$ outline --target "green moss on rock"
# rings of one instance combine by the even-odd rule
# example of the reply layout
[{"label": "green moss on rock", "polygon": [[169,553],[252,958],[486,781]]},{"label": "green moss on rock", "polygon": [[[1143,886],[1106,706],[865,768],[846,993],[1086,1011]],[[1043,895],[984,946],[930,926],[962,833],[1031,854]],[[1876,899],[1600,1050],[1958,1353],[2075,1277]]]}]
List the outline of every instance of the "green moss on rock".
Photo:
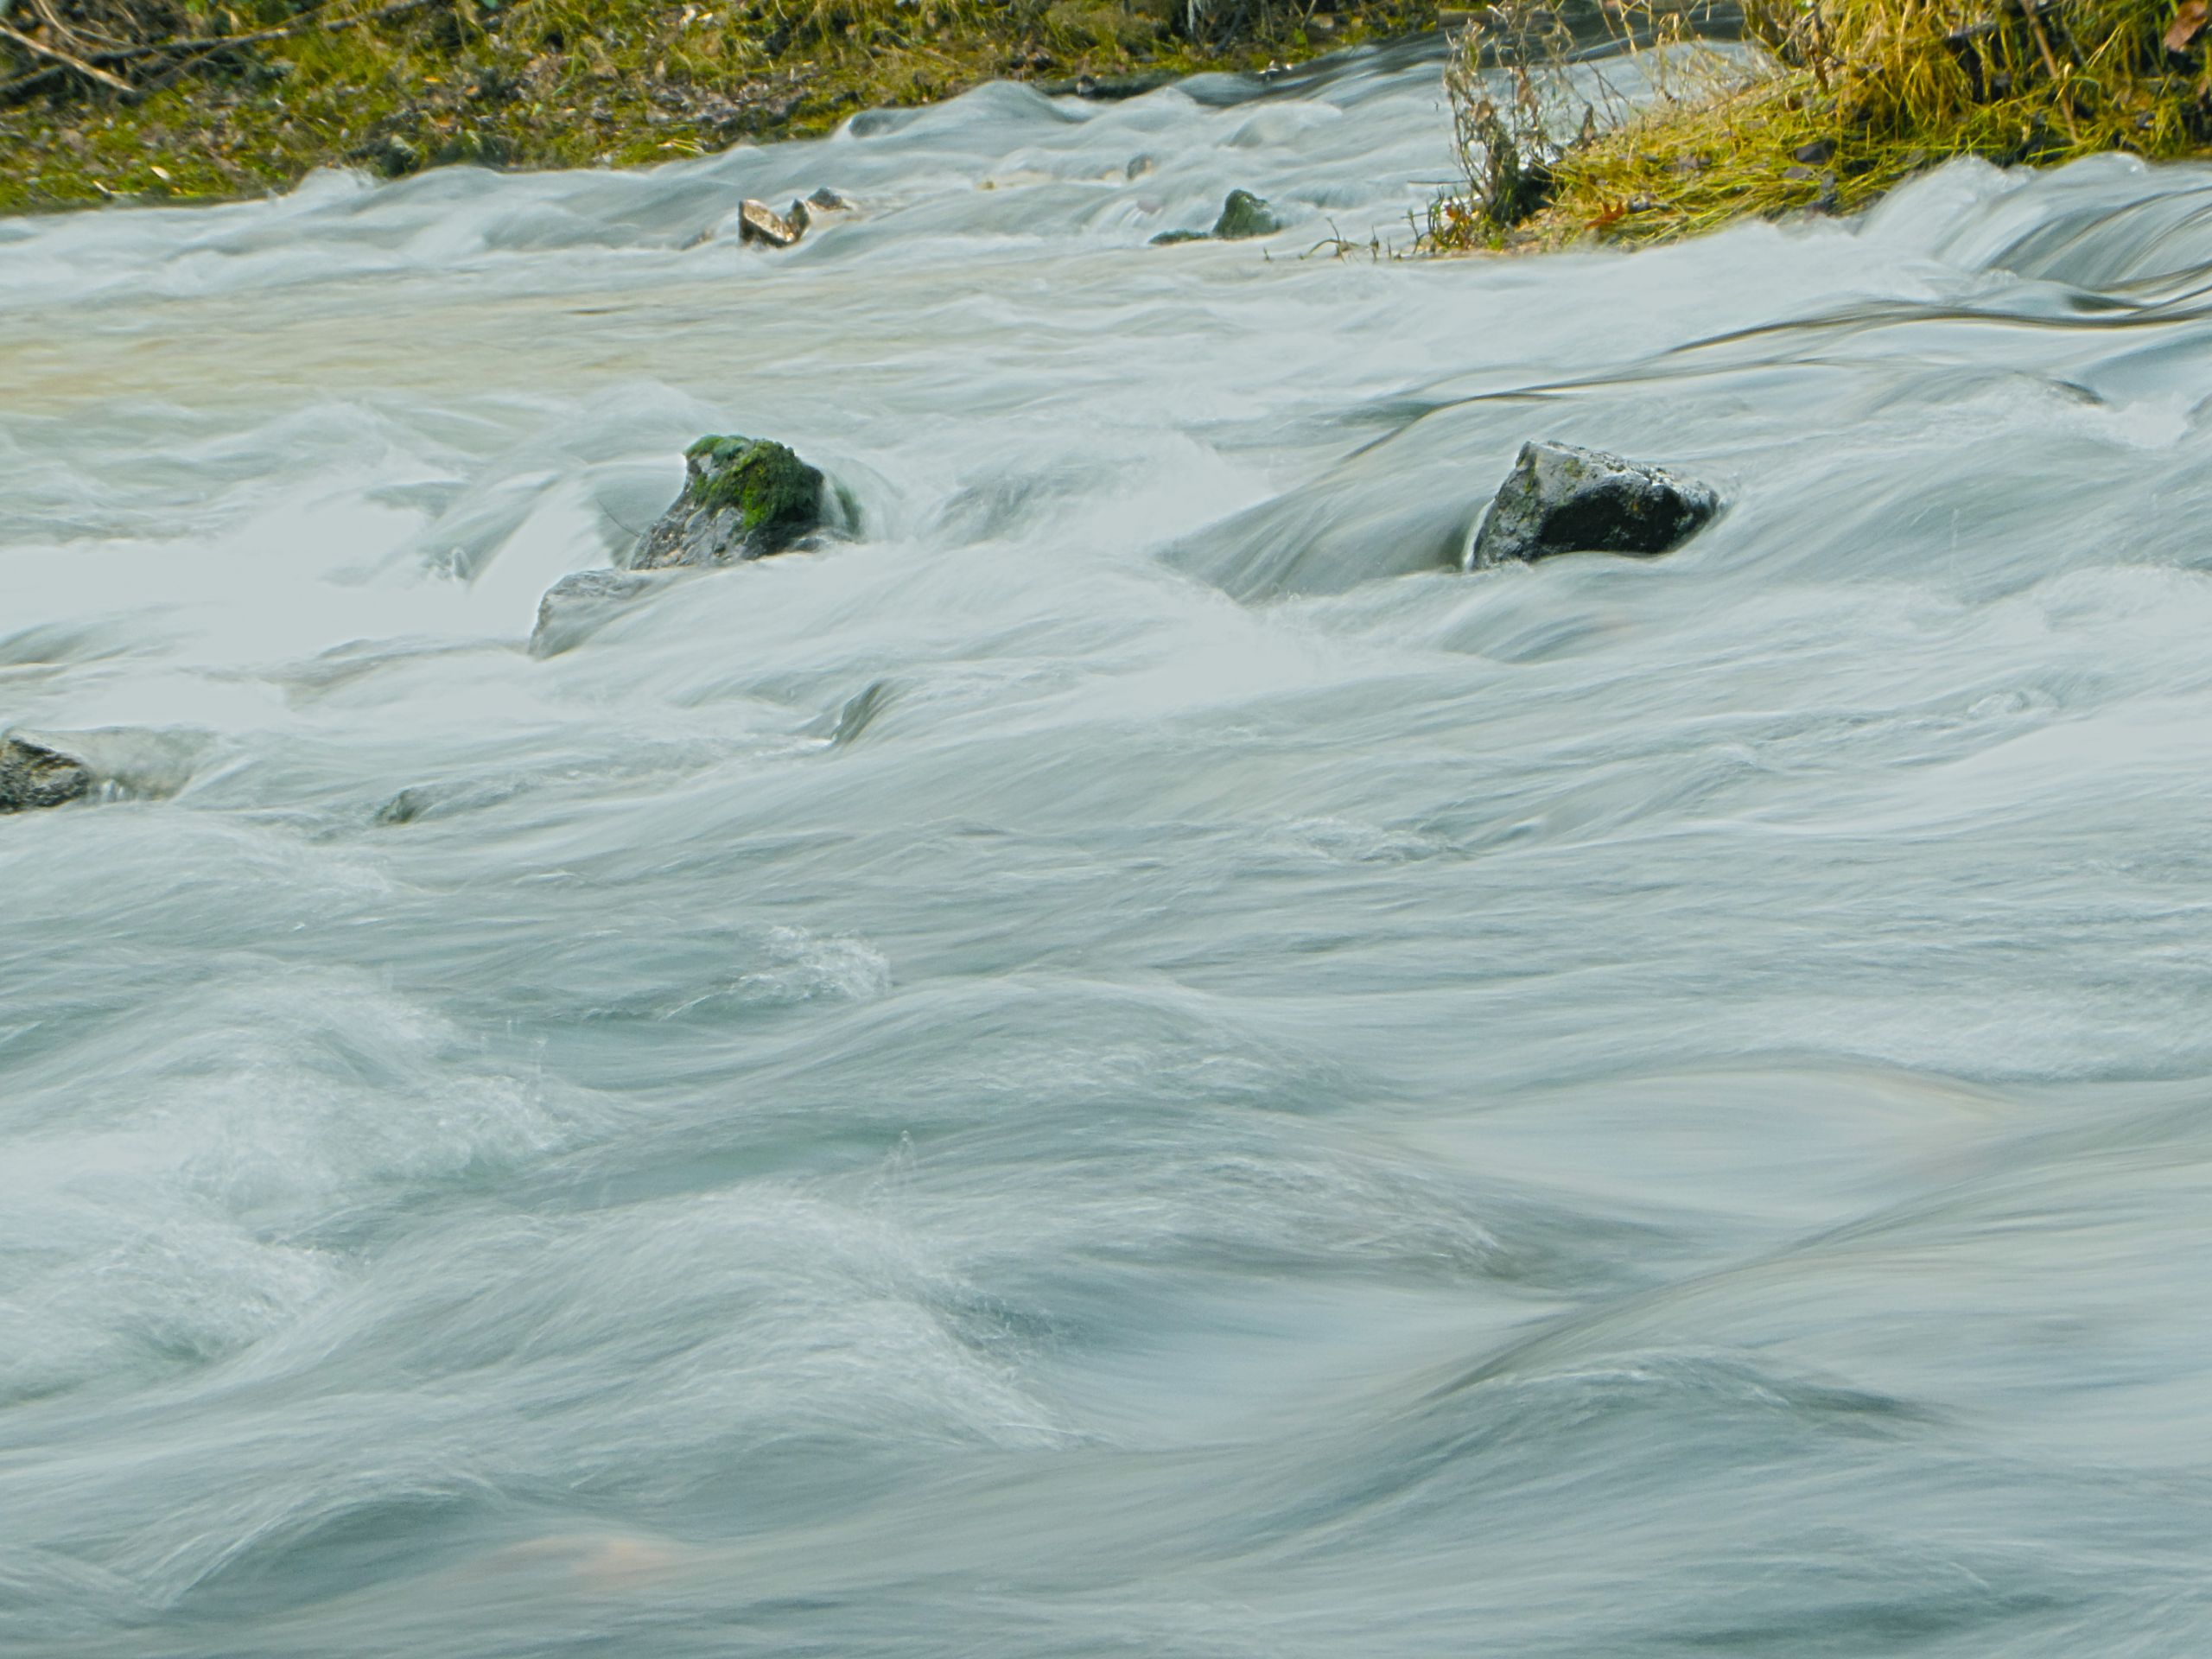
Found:
[{"label": "green moss on rock", "polygon": [[1211,234],[1217,239],[1243,239],[1274,234],[1283,226],[1268,202],[1242,188],[1230,191]]},{"label": "green moss on rock", "polygon": [[1172,229],[1152,237],[1151,245],[1162,246],[1201,240],[1236,240],[1271,235],[1283,228],[1283,224],[1266,200],[1243,188],[1230,191],[1211,230]]},{"label": "green moss on rock", "polygon": [[828,483],[823,474],[782,443],[726,434],[702,438],[686,451],[687,475],[683,493],[649,532],[626,563],[632,569],[732,563],[778,554],[823,527]]},{"label": "green moss on rock", "polygon": [[788,447],[772,441],[710,440],[713,464],[695,494],[700,505],[713,510],[735,508],[746,531],[787,540],[810,531],[819,524],[823,474],[799,459]]}]

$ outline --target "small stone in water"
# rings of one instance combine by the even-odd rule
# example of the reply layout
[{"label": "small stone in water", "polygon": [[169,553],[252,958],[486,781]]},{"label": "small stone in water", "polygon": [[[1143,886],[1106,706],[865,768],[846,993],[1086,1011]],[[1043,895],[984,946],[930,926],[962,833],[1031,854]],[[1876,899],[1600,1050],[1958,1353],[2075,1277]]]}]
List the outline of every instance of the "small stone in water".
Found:
[{"label": "small stone in water", "polygon": [[1217,239],[1243,239],[1272,234],[1284,227],[1267,201],[1244,189],[1231,190],[1211,234]]},{"label": "small stone in water", "polygon": [[740,237],[742,243],[761,243],[774,248],[786,248],[792,245],[800,238],[802,229],[759,200],[747,198],[741,204],[740,211]]},{"label": "small stone in water", "polygon": [[1213,227],[1208,232],[1180,228],[1160,232],[1151,238],[1151,245],[1168,245],[1203,239],[1236,240],[1270,235],[1284,227],[1267,201],[1242,188],[1230,191]]},{"label": "small stone in water", "polygon": [[60,806],[89,793],[92,781],[90,769],[79,760],[28,740],[12,737],[0,741],[0,814]]},{"label": "small stone in water", "polygon": [[1496,494],[1462,563],[1469,569],[1513,561],[1528,562],[1573,551],[1605,551],[1649,556],[1671,550],[1713,518],[1721,505],[1717,493],[1706,485],[1623,457],[1557,442],[1534,442],[1523,444],[1511,474]]}]

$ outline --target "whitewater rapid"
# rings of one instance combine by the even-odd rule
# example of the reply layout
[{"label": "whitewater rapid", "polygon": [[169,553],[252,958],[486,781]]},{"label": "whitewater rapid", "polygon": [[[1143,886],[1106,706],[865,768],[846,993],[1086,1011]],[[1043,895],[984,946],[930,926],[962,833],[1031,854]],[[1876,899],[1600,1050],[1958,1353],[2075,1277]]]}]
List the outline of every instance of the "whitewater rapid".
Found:
[{"label": "whitewater rapid", "polygon": [[[1435,53],[1421,47],[1091,105],[1003,86],[799,143],[626,173],[315,179],[279,201],[0,222],[0,727],[123,732],[162,761],[124,798],[0,822],[0,1652],[98,1658],[858,1656],[2189,1656],[2207,1647],[2212,1271],[2212,173],[2103,159],[2045,176],[1955,164],[1857,220],[1751,226],[1664,251],[1446,263],[1333,256],[1325,239],[1397,244],[1452,164]],[[859,539],[687,583],[558,657],[525,650],[539,593],[623,546],[673,497],[690,440],[728,430],[782,439],[855,492]],[[1719,485],[1728,512],[1681,552],[1462,575],[1441,565],[1529,437],[1620,450]],[[734,210],[828,185],[855,202],[785,255],[738,245]],[[1150,248],[1235,187],[1294,221],[1264,242]]]}]

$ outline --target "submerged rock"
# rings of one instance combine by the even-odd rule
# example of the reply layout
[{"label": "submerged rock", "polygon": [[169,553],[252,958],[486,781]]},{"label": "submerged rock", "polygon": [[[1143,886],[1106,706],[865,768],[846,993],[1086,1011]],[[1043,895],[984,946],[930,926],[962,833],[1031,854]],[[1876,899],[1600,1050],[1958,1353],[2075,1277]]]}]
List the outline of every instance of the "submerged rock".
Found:
[{"label": "submerged rock", "polygon": [[1197,240],[1236,240],[1270,235],[1285,227],[1267,200],[1241,188],[1230,191],[1221,212],[1211,231],[1185,229],[1165,231],[1151,238],[1152,245],[1170,245]]},{"label": "submerged rock", "polygon": [[1713,518],[1721,505],[1718,493],[1707,486],[1620,456],[1552,442],[1524,443],[1510,475],[1497,492],[1468,549],[1463,564],[1469,569],[1513,561],[1528,562],[1572,551],[1595,550],[1649,556],[1675,549]]},{"label": "submerged rock", "polygon": [[542,598],[528,648],[533,656],[546,657],[573,648],[602,626],[627,605],[660,582],[650,573],[598,569],[573,574],[556,582]]},{"label": "submerged rock", "polygon": [[626,571],[719,564],[752,560],[784,551],[824,526],[830,491],[825,476],[780,443],[727,435],[703,438],[686,451],[687,475],[683,494],[620,563]]},{"label": "submerged rock", "polygon": [[385,801],[374,812],[373,821],[380,826],[394,828],[501,804],[524,793],[531,785],[520,778],[467,781],[454,780],[405,786]]},{"label": "submerged rock", "polygon": [[747,199],[741,203],[739,214],[740,239],[743,243],[758,243],[779,249],[793,246],[804,232],[804,224],[797,224],[757,200]]},{"label": "submerged rock", "polygon": [[60,806],[85,797],[92,790],[94,779],[91,768],[79,758],[20,737],[0,738],[0,814]]}]

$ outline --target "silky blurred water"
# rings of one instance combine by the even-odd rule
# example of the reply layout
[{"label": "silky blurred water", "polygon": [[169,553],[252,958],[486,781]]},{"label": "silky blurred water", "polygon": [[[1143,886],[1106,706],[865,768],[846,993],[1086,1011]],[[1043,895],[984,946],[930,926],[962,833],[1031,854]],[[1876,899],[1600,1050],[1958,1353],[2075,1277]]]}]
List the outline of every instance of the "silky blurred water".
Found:
[{"label": "silky blurred water", "polygon": [[[1856,221],[1751,227],[1662,252],[1432,264],[1331,257],[1323,238],[1396,240],[1451,163],[1433,54],[1414,49],[1096,105],[1003,86],[799,143],[626,174],[316,178],[283,201],[0,223],[0,722],[134,754],[115,799],[0,822],[0,1652],[99,1656],[694,1656],[2200,1655],[2212,1641],[2211,1395],[2212,753],[2212,173],[2107,160],[2042,176],[1954,165]],[[674,494],[683,444],[709,430],[781,437],[855,492],[858,541],[677,584],[559,656],[524,649],[539,592],[622,547]],[[1524,439],[1548,435],[1680,466],[1726,490],[1726,516],[1681,552],[1462,575],[1444,567]],[[827,184],[856,203],[785,256],[739,246],[733,213]],[[1295,222],[1265,242],[1150,248],[1252,188]]]}]

